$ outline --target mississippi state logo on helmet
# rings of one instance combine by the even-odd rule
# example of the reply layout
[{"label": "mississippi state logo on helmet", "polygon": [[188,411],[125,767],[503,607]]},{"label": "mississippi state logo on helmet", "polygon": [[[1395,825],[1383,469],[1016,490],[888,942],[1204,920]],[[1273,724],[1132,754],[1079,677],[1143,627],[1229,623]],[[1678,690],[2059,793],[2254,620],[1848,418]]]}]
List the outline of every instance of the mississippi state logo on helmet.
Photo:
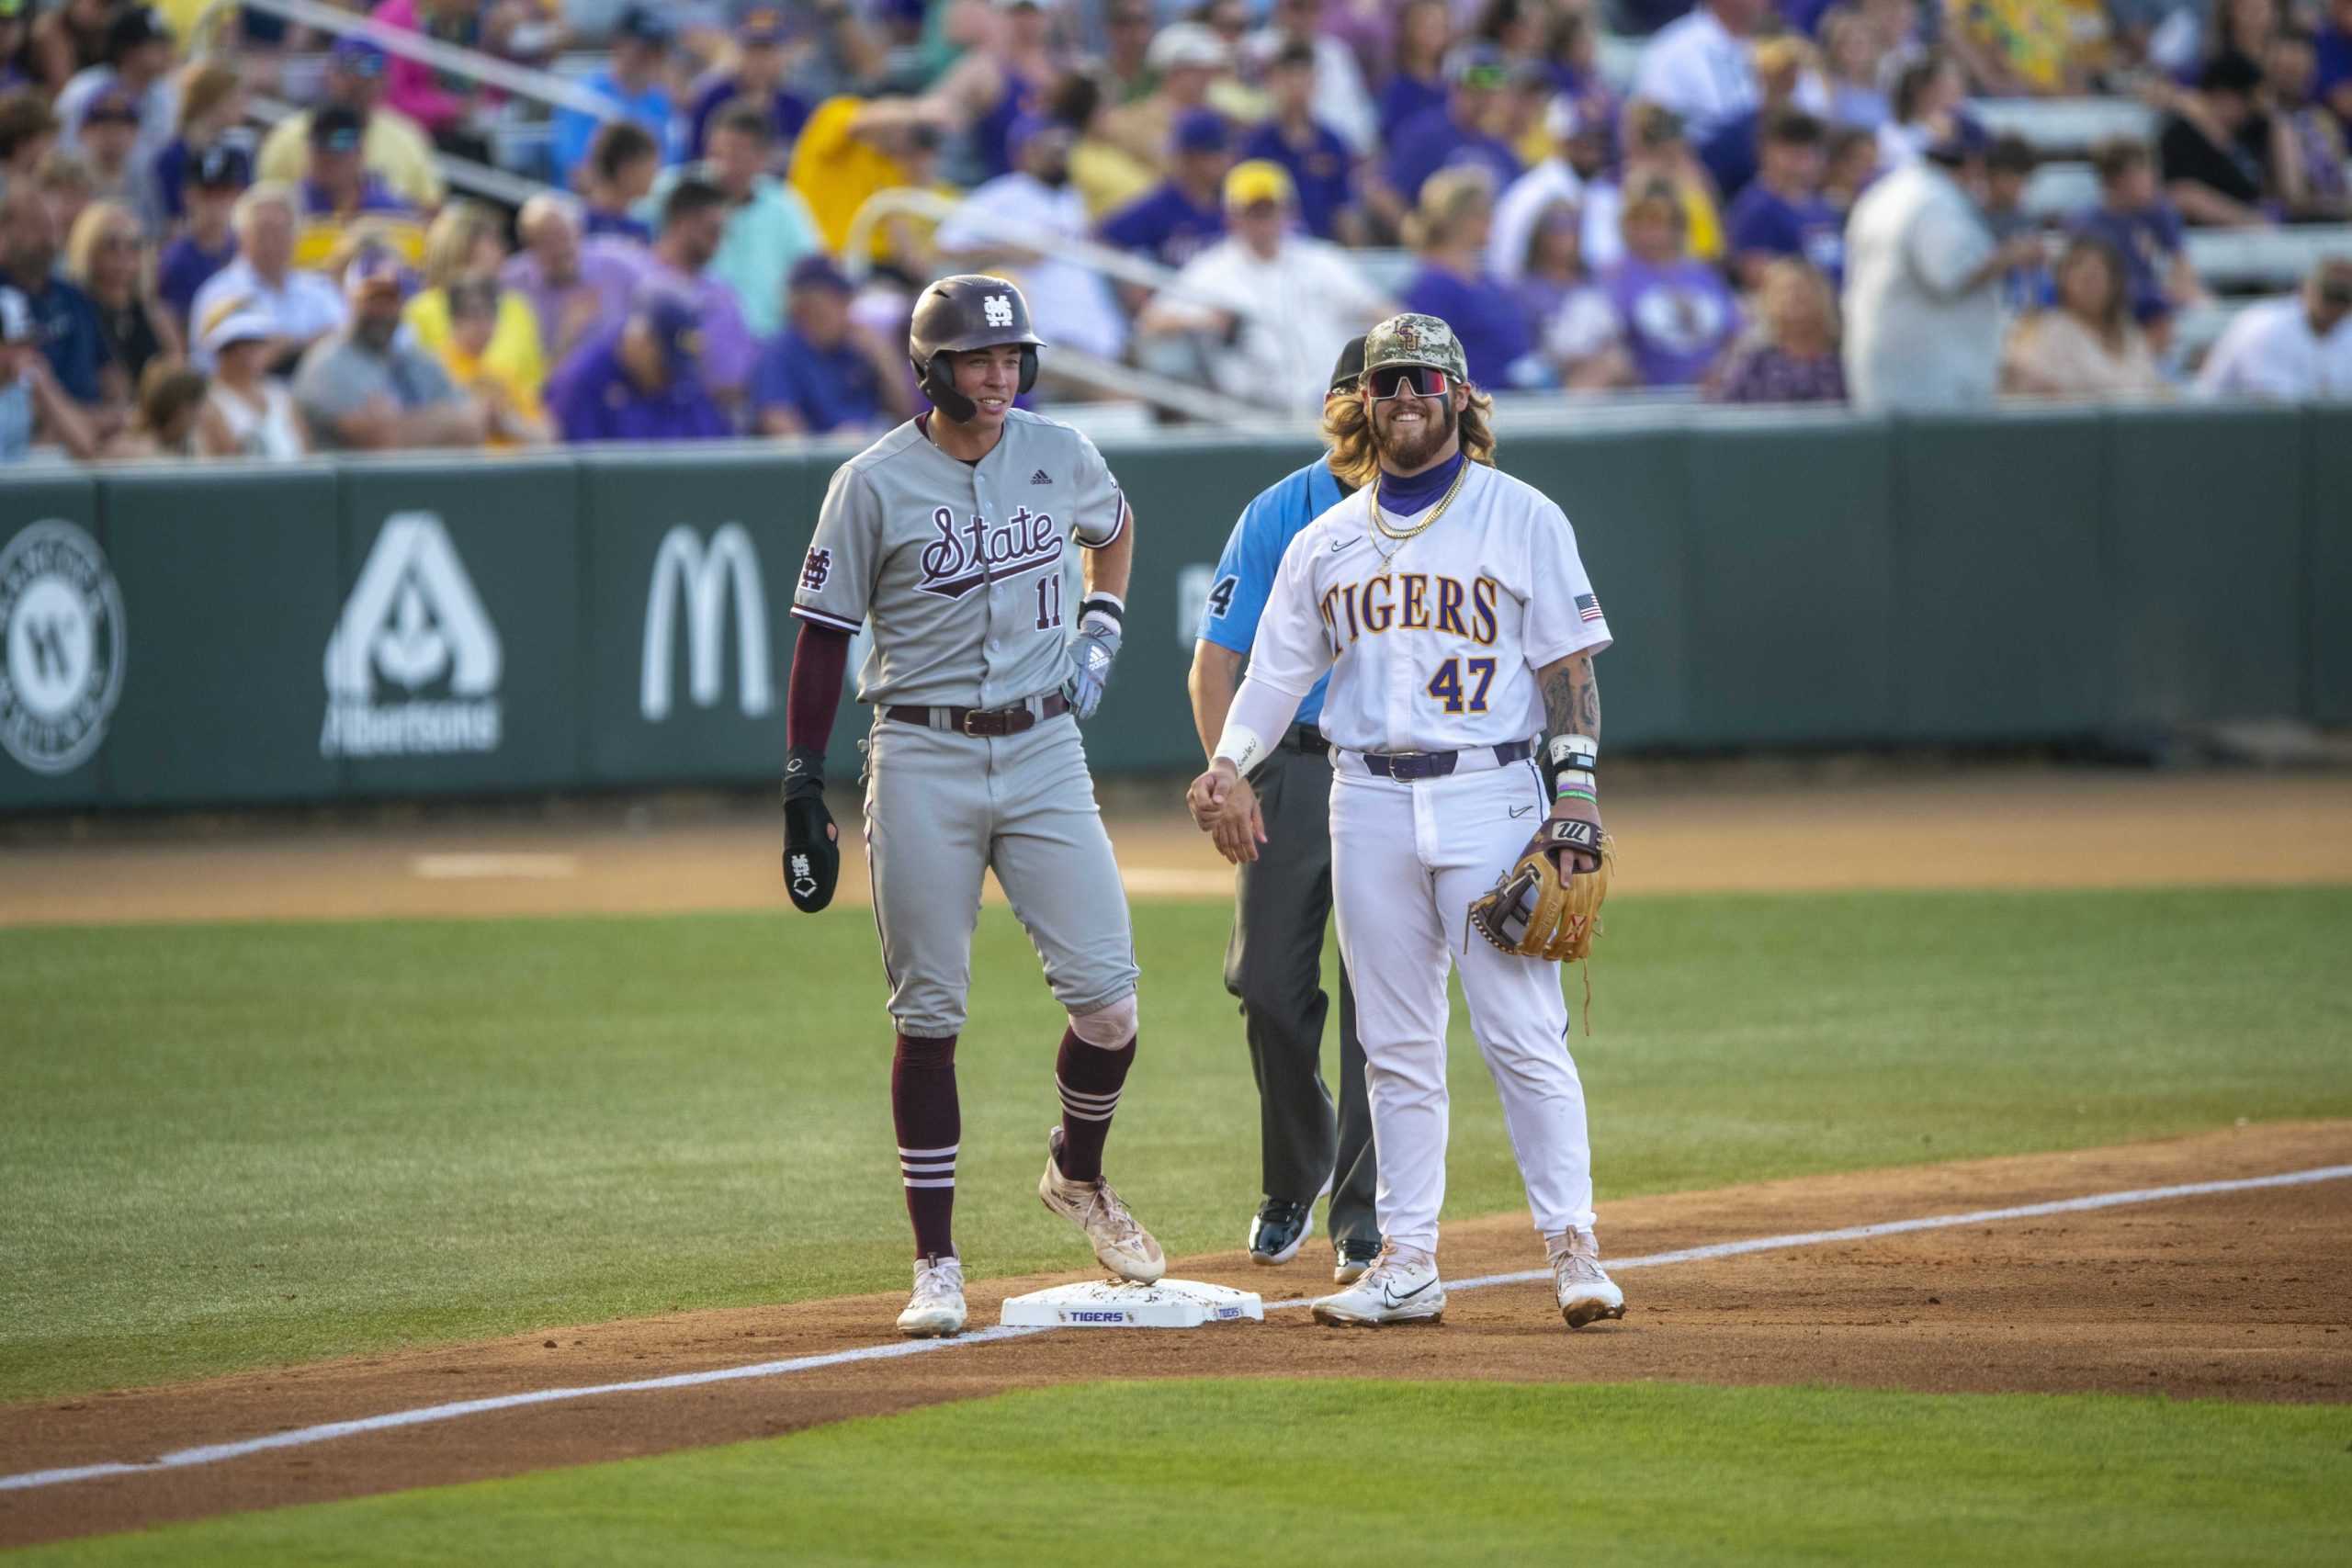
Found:
[{"label": "mississippi state logo on helmet", "polygon": [[1045,345],[1034,330],[1027,303],[1018,288],[1005,279],[981,275],[959,275],[934,281],[920,296],[913,310],[909,354],[922,389],[942,414],[959,423],[970,420],[977,411],[973,401],[955,390],[950,360],[954,354],[1007,344],[1023,348],[1019,390],[1024,394],[1034,387],[1038,370],[1037,349]]}]

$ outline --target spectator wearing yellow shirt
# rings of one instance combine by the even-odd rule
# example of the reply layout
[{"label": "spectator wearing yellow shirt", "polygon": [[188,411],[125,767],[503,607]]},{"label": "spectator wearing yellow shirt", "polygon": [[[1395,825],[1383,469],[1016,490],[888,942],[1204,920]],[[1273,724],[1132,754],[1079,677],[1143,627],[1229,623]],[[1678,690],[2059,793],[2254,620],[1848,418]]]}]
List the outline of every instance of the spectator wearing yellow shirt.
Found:
[{"label": "spectator wearing yellow shirt", "polygon": [[2007,96],[2078,94],[2085,91],[2093,73],[2103,64],[2111,29],[2100,0],[1946,0],[1946,42],[1965,66],[1978,93]]},{"label": "spectator wearing yellow shirt", "polygon": [[300,185],[301,212],[294,259],[297,267],[321,267],[346,246],[361,223],[407,265],[414,266],[423,254],[424,232],[420,215],[364,166],[365,115],[346,105],[330,105],[314,115],[310,129],[308,167]]},{"label": "spectator wearing yellow shirt", "polygon": [[[429,231],[424,254],[424,288],[404,306],[403,320],[417,344],[447,360],[447,348],[454,337],[452,289],[461,283],[486,278],[495,282],[509,255],[500,219],[491,209],[470,201],[455,201],[446,208]],[[493,288],[494,318],[481,344],[467,353],[500,381],[527,395],[534,406],[548,372],[537,317],[520,290]]]},{"label": "spectator wearing yellow shirt", "polygon": [[[814,217],[827,250],[839,256],[846,252],[852,224],[859,209],[878,191],[901,187],[927,189],[954,199],[962,193],[940,182],[935,171],[940,145],[954,120],[953,112],[937,99],[910,97],[861,98],[843,95],[825,101],[813,111],[792,152],[788,177]],[[922,281],[927,280],[932,221],[900,216],[876,225],[872,241],[872,259]]]},{"label": "spectator wearing yellow shirt", "polygon": [[508,324],[516,292],[503,289],[494,277],[468,275],[440,288],[447,330],[435,350],[457,388],[479,400],[486,413],[486,446],[499,448],[548,445],[554,438],[536,382],[526,381],[499,362],[495,353],[499,333]]},{"label": "spectator wearing yellow shirt", "polygon": [[[364,169],[379,176],[392,192],[423,212],[436,209],[446,192],[426,136],[413,119],[380,102],[387,59],[377,46],[361,39],[339,38],[329,51],[321,108],[339,103],[357,110],[366,118],[361,152]],[[310,131],[315,111],[306,110],[278,121],[263,141],[257,165],[261,179],[293,183],[301,179],[306,168]]]}]

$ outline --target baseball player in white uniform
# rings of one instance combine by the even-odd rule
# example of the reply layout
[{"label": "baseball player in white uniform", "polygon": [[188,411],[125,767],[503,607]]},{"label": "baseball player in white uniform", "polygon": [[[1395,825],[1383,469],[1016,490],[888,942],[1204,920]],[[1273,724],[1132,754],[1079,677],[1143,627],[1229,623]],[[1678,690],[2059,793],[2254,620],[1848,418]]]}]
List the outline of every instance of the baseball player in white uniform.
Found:
[{"label": "baseball player in white uniform", "polygon": [[1611,639],[1566,516],[1544,494],[1491,467],[1490,402],[1467,384],[1463,347],[1442,320],[1406,313],[1368,333],[1363,387],[1380,468],[1375,478],[1305,528],[1285,550],[1212,764],[1187,794],[1195,818],[1230,861],[1253,860],[1265,830],[1246,775],[1289,725],[1302,697],[1329,671],[1320,727],[1335,760],[1330,811],[1335,901],[1341,950],[1355,982],[1380,1179],[1375,1198],[1384,1244],[1374,1266],[1351,1286],[1313,1303],[1317,1319],[1334,1325],[1437,1322],[1445,1303],[1436,1262],[1448,1127],[1445,1046],[1448,965],[1459,965],[1474,1032],[1497,1086],[1536,1227],[1545,1239],[1562,1313],[1571,1329],[1623,1313],[1623,1296],[1598,1262],[1585,1100],[1567,1043],[1568,1017],[1557,964],[1512,955],[1469,936],[1468,913],[1539,833],[1557,850],[1564,874],[1597,868],[1601,844],[1594,780],[1600,712],[1591,660]]},{"label": "baseball player in white uniform", "polygon": [[787,699],[784,874],[795,907],[812,913],[830,902],[838,869],[837,832],[823,800],[820,775],[853,634],[867,624],[874,633],[858,694],[876,711],[866,746],[866,850],[897,1040],[889,1081],[901,1176],[916,1246],[913,1293],[898,1326],[912,1337],[953,1336],[966,1325],[963,1269],[951,1228],[962,1124],[954,1059],[970,979],[970,947],[986,871],[992,870],[1042,958],[1047,984],[1069,1019],[1054,1065],[1062,1122],[1051,1130],[1040,1199],[1082,1231],[1104,1269],[1129,1280],[1155,1281],[1165,1269],[1162,1250],[1102,1178],[1102,1151],[1136,1050],[1137,968],[1124,889],[1074,719],[1092,716],[1117,651],[1133,545],[1133,515],[1101,455],[1082,433],[1012,406],[1035,380],[1040,345],[1021,292],[1003,279],[967,274],[930,284],[914,306],[909,354],[933,410],[887,434],[835,472],[799,580],[793,610],[801,622]]}]

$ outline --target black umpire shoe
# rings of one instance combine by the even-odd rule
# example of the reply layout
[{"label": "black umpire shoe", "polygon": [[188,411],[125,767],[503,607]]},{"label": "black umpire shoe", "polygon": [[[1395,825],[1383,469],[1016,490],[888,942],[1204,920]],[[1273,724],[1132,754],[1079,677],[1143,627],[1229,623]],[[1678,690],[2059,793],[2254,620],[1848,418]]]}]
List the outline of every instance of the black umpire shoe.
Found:
[{"label": "black umpire shoe", "polygon": [[1380,1243],[1377,1238],[1364,1239],[1341,1239],[1335,1244],[1334,1280],[1342,1285],[1352,1284],[1363,1275],[1379,1256]]},{"label": "black umpire shoe", "polygon": [[1274,1267],[1291,1261],[1314,1230],[1312,1204],[1266,1199],[1250,1226],[1248,1245],[1252,1263]]}]

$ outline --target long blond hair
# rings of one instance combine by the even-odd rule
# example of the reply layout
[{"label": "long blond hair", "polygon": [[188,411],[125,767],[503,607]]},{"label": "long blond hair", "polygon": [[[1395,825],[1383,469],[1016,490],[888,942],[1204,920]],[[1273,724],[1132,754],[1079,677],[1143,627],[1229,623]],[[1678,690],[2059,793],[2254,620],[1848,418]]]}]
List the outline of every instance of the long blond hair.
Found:
[{"label": "long blond hair", "polygon": [[[1327,398],[1320,429],[1334,475],[1351,489],[1360,489],[1371,482],[1379,468],[1365,403],[1360,394]],[[1493,399],[1474,385],[1465,383],[1466,400],[1457,420],[1462,450],[1473,461],[1493,467],[1497,443],[1491,421]]]}]

